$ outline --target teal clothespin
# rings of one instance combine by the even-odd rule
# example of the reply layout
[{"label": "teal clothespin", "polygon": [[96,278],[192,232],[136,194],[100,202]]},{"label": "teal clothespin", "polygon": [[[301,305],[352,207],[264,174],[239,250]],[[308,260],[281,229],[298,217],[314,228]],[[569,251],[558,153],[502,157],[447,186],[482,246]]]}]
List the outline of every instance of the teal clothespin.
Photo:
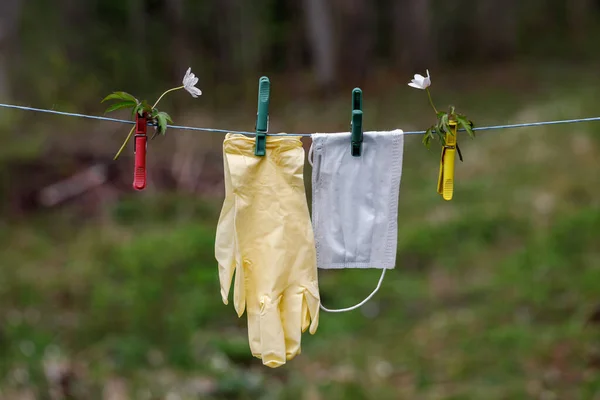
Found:
[{"label": "teal clothespin", "polygon": [[266,152],[266,132],[268,131],[269,117],[269,111],[268,113],[270,98],[270,81],[268,77],[264,76],[259,79],[258,102],[258,107],[256,125],[256,135],[255,156],[265,156]]},{"label": "teal clothespin", "polygon": [[363,121],[362,102],[362,90],[359,88],[355,88],[352,93],[352,105],[351,134],[351,155],[357,157],[361,155],[363,139],[363,130],[362,125]]}]

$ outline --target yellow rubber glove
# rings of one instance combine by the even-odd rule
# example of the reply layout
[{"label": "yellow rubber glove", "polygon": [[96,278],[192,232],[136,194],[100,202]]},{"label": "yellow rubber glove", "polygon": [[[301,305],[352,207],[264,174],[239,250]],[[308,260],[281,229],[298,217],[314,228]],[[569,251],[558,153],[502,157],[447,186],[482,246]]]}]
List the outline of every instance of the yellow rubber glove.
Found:
[{"label": "yellow rubber glove", "polygon": [[223,148],[226,194],[217,229],[215,253],[218,264],[223,303],[228,304],[229,289],[235,272],[233,303],[239,317],[247,310],[249,343],[252,355],[263,360],[263,364],[273,368],[281,366],[301,352],[301,334],[310,327],[310,333],[314,335],[318,326],[320,297],[319,296],[315,245],[303,180],[304,152],[300,139],[293,137],[268,137],[265,157],[254,156],[255,139],[237,134],[227,134]]}]

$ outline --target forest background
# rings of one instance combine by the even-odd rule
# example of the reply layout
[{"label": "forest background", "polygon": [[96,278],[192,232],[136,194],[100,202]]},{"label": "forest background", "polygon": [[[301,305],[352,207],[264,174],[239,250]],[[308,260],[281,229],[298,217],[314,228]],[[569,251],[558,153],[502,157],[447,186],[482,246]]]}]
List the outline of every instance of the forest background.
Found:
[{"label": "forest background", "polygon": [[[600,186],[600,122],[482,132],[473,140],[459,136],[465,162],[457,163],[455,198],[445,203],[436,192],[439,146],[426,150],[419,136],[407,136],[400,199],[397,268],[389,273],[379,294],[363,309],[345,314],[323,314],[316,336],[304,335],[302,354],[282,368],[271,371],[250,356],[244,317],[238,320],[232,307],[221,304],[213,249],[215,229],[224,193],[220,134],[171,130],[148,145],[149,183],[145,192],[132,191],[132,146],[116,161],[111,160],[128,132],[128,125],[1,109],[0,118],[0,399],[8,399],[397,399],[600,399]],[[179,125],[254,130],[258,77],[268,75],[272,82],[270,132],[336,132],[349,130],[351,90],[359,85],[364,91],[364,130],[424,130],[436,121],[424,93],[406,86],[415,73],[431,72],[433,98],[440,109],[452,103],[478,126],[598,116],[600,7],[598,0],[301,0],[218,0],[7,0],[0,2],[0,102],[99,115],[106,109],[99,100],[116,89],[150,100],[179,83],[188,67],[198,76],[203,95],[195,100],[183,91],[160,103]],[[379,271],[320,271],[321,300],[329,307],[345,307],[363,298],[376,285]],[[304,173],[310,194],[310,166]]]}]

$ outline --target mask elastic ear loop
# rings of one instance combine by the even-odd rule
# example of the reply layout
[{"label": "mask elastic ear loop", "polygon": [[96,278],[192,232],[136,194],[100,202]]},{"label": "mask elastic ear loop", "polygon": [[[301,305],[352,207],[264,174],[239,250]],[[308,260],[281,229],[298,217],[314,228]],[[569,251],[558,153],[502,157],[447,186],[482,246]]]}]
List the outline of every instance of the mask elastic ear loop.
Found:
[{"label": "mask elastic ear loop", "polygon": [[355,310],[361,307],[365,304],[377,293],[381,286],[385,276],[386,270],[387,269],[383,269],[381,276],[377,285],[373,292],[362,301],[359,303],[351,307],[340,309],[328,309],[321,304],[320,305],[320,309],[326,312],[335,313],[339,313],[351,311]]},{"label": "mask elastic ear loop", "polygon": [[312,168],[313,164],[313,148],[314,142],[313,140],[309,149],[308,156],[308,161]]}]

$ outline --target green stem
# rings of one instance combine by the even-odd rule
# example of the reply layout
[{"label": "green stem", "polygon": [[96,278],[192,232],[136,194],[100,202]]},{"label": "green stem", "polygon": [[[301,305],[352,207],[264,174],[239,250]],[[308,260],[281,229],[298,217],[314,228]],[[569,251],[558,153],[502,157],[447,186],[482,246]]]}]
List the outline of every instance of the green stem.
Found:
[{"label": "green stem", "polygon": [[[117,153],[114,158],[115,161],[120,155],[126,146],[130,139],[135,129],[135,125],[130,131],[128,135]],[[185,86],[181,86],[179,87],[173,88],[166,91],[160,96],[152,107],[152,109],[154,109],[162,99],[165,95],[171,92],[185,88],[183,87]]]},{"label": "green stem", "polygon": [[155,103],[152,108],[155,108],[163,97],[167,94],[174,91],[179,90],[184,88],[184,86],[180,86],[180,87],[173,88],[166,91],[161,95]]},{"label": "green stem", "polygon": [[438,112],[434,104],[433,103],[432,98],[430,92],[428,88],[426,88],[426,90],[429,100],[430,105],[431,105],[434,110],[437,116]]},{"label": "green stem", "polygon": [[119,157],[121,153],[124,149],[129,141],[135,129],[135,124],[131,129],[123,144],[122,145],[115,156],[114,159],[115,160]]}]

